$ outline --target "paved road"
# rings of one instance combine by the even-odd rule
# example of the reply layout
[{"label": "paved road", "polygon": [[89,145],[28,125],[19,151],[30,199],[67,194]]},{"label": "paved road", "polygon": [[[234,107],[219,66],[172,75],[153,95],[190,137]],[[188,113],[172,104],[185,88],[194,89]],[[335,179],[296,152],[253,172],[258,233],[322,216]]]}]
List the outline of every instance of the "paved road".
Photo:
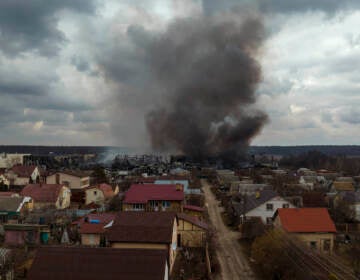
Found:
[{"label": "paved road", "polygon": [[218,206],[220,202],[215,199],[214,194],[210,191],[210,186],[206,180],[201,180],[205,196],[205,200],[208,210],[211,222],[216,231],[218,238],[218,248],[217,253],[221,268],[221,274],[218,279],[230,280],[241,279],[257,279],[249,266],[246,256],[244,256],[238,240],[239,236],[238,233],[230,230],[224,225],[221,215],[223,208]]}]

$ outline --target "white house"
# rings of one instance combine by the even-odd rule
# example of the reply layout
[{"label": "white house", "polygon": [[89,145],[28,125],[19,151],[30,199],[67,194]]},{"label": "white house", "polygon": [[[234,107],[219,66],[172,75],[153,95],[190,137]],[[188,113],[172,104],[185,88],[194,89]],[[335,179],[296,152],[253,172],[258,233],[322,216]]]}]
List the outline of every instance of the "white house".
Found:
[{"label": "white house", "polygon": [[240,202],[231,201],[235,212],[239,217],[241,223],[247,219],[252,218],[260,218],[264,224],[272,224],[272,219],[277,209],[282,208],[296,208],[294,205],[280,196],[273,190],[260,190],[258,192],[241,196]]}]

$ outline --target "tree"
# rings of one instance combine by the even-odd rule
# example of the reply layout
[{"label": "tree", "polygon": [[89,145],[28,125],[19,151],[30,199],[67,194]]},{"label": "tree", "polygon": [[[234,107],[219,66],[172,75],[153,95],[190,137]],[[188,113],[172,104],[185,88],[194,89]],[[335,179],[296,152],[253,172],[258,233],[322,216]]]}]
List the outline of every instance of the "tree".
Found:
[{"label": "tree", "polygon": [[108,180],[105,173],[104,168],[100,166],[96,166],[93,170],[91,176],[93,179],[93,183],[95,184],[104,183],[108,183]]}]

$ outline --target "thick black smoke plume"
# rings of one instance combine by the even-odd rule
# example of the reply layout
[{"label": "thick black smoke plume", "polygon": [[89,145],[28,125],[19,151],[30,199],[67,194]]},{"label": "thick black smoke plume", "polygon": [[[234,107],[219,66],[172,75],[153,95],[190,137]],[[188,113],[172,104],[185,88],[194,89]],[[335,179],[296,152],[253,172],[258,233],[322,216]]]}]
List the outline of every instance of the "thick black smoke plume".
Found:
[{"label": "thick black smoke plume", "polygon": [[261,67],[256,58],[263,42],[264,32],[261,20],[256,16],[252,15],[248,16],[238,15],[224,18],[206,17],[199,19],[185,19],[176,21],[169,26],[166,31],[155,38],[147,49],[150,69],[155,78],[152,82],[157,83],[159,89],[162,93],[159,104],[146,115],[146,123],[153,148],[159,150],[176,151],[197,159],[205,158],[209,156],[224,157],[237,157],[249,145],[250,141],[260,130],[267,120],[267,115],[254,107],[256,100],[255,92],[258,84],[261,80]]}]

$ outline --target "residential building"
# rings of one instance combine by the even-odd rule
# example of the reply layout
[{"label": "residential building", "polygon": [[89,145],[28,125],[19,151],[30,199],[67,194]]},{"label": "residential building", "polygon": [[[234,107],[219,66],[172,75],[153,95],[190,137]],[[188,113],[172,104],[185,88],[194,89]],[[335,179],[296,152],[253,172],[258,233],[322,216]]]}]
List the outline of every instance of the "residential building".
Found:
[{"label": "residential building", "polygon": [[192,216],[182,213],[177,213],[178,221],[178,229],[177,227],[178,235],[177,242],[179,247],[204,247],[206,243],[206,238],[208,229],[208,225],[197,217]]},{"label": "residential building", "polygon": [[4,244],[10,246],[34,245],[45,244],[47,243],[50,231],[47,225],[31,224],[4,224],[3,226],[5,233],[5,239]]},{"label": "residential building", "polygon": [[351,191],[351,192],[355,191],[354,181],[334,181],[331,187],[331,192],[336,193],[344,191]]},{"label": "residential building", "polygon": [[200,194],[201,192],[202,191],[198,188],[190,188],[188,180],[184,180],[168,179],[159,179],[154,181],[154,184],[165,185],[176,184],[174,185],[180,184],[184,187],[183,188],[185,195],[196,194]]},{"label": "residential building", "polygon": [[57,184],[29,184],[19,193],[23,196],[27,196],[32,198],[34,203],[34,208],[37,209],[49,207],[53,207],[57,209],[61,209],[68,208],[70,205],[71,192],[69,188],[63,185]]},{"label": "residential building", "polygon": [[242,223],[249,219],[254,218],[261,218],[261,221],[265,224],[272,224],[272,220],[273,216],[277,209],[282,208],[295,208],[295,206],[280,196],[274,191],[270,190],[263,190],[255,193],[239,196],[231,201],[232,207],[235,214],[239,218],[239,222]]},{"label": "residential building", "polygon": [[90,186],[90,178],[88,174],[80,171],[60,171],[62,172],[57,172],[50,175],[46,177],[46,183],[49,184],[61,184],[66,186],[70,188],[71,189],[82,189]]},{"label": "residential building", "polygon": [[353,191],[345,191],[341,192],[338,194],[338,198],[348,203],[348,204],[354,212],[356,221],[360,222],[360,192],[359,190],[355,192]]},{"label": "residential building", "polygon": [[90,213],[84,217],[72,223],[72,225],[76,227],[81,237],[81,244],[87,246],[98,246],[105,245],[105,233],[107,228],[111,226],[114,220],[116,215],[113,213]]},{"label": "residential building", "polygon": [[9,186],[24,186],[30,183],[39,183],[40,181],[40,171],[38,167],[34,165],[14,165],[13,167],[7,170],[6,171],[1,177],[2,183],[5,184]]},{"label": "residential building", "polygon": [[166,250],[168,259],[169,266],[171,271],[176,257],[177,243],[177,227],[178,225],[175,213],[171,212],[136,212],[131,211],[127,212],[119,212],[116,217],[113,224],[106,234],[107,240],[112,248],[129,249],[141,249]]},{"label": "residential building", "polygon": [[43,247],[38,249],[35,257],[27,277],[28,280],[46,280],[50,279],[55,280],[71,279],[84,280],[96,280],[100,279],[105,280],[121,279],[132,280],[169,280],[169,269],[167,261],[167,253],[165,250],[123,249],[101,248],[55,247]]},{"label": "residential building", "polygon": [[32,200],[30,197],[24,197],[20,196],[14,197],[9,196],[7,197],[1,197],[0,195],[0,224],[3,223],[7,223],[13,221],[13,223],[16,223],[18,219],[21,214],[25,214],[23,213],[28,210],[32,210],[33,205]]},{"label": "residential building", "polygon": [[184,205],[183,208],[183,212],[191,216],[199,217],[201,218],[203,216],[205,209],[202,207],[197,206],[193,205]]},{"label": "residential building", "polygon": [[31,154],[15,154],[1,153],[0,156],[0,168],[2,168],[7,169],[19,164],[22,165],[24,164],[24,156],[27,156]]},{"label": "residential building", "polygon": [[123,211],[170,211],[181,212],[183,204],[184,197],[184,193],[182,185],[172,185],[174,184],[167,185],[145,184],[133,184],[125,194],[125,197],[123,203]]},{"label": "residential building", "polygon": [[281,229],[305,242],[308,247],[321,252],[330,253],[333,251],[334,241],[336,230],[335,226],[326,208],[298,208],[294,209],[286,208],[281,208],[274,214],[274,226]]}]

